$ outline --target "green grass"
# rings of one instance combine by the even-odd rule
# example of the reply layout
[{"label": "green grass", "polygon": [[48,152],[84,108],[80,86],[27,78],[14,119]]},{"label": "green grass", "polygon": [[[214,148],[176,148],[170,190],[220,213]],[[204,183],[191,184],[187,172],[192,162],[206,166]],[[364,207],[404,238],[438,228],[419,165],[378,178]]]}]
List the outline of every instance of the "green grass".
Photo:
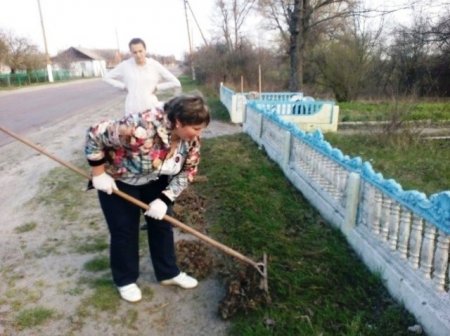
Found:
[{"label": "green grass", "polygon": [[108,239],[103,235],[101,236],[77,238],[70,243],[73,244],[73,248],[74,252],[81,254],[88,254],[92,253],[101,252],[107,250],[109,246]]},{"label": "green grass", "polygon": [[77,314],[81,317],[87,317],[92,314],[96,312],[105,312],[103,311],[115,312],[120,306],[120,298],[117,292],[116,286],[114,284],[109,274],[107,276],[99,278],[94,278],[85,279],[92,291],[90,295],[84,298],[83,299],[81,305],[80,303]]},{"label": "green grass", "polygon": [[343,102],[339,103],[339,121],[375,121],[390,120],[393,115],[401,115],[404,120],[431,120],[433,121],[450,120],[450,102],[416,102],[412,101],[368,102],[359,101],[355,102]]},{"label": "green grass", "polygon": [[33,221],[29,222],[28,222],[15,228],[14,231],[17,233],[23,233],[32,231],[37,227],[37,223]]},{"label": "green grass", "polygon": [[33,308],[25,309],[19,312],[17,316],[15,321],[18,328],[22,329],[27,328],[31,328],[45,323],[49,319],[50,319],[56,315],[56,311],[42,307],[35,307]]},{"label": "green grass", "polygon": [[403,307],[391,299],[378,276],[370,273],[349,247],[341,233],[331,228],[305,200],[302,196],[286,179],[279,168],[268,158],[248,136],[242,134],[203,140],[201,172],[209,178],[208,183],[195,184],[196,191],[208,200],[207,215],[211,234],[219,240],[256,260],[260,260],[264,251],[269,255],[269,285],[273,303],[267,307],[261,307],[247,314],[239,314],[232,321],[231,335],[407,335],[407,327],[415,323],[413,317],[406,312]]},{"label": "green grass", "polygon": [[210,109],[210,112],[213,118],[213,119],[222,121],[226,122],[230,122],[230,117],[229,113],[224,105],[217,99],[213,98],[208,100],[207,102]]},{"label": "green grass", "polygon": [[98,272],[106,270],[109,270],[109,257],[105,256],[96,256],[96,257],[89,261],[84,264],[84,269],[91,272]]},{"label": "green grass", "polygon": [[[339,232],[332,229],[305,201],[299,192],[289,184],[277,166],[267,158],[247,136],[240,135],[203,140],[201,173],[208,176],[210,182],[193,184],[200,194],[209,200],[207,217],[212,226],[209,232],[216,238],[259,261],[264,251],[269,254],[269,283],[273,304],[245,314],[240,314],[233,320],[231,334],[240,335],[407,335],[407,327],[416,322],[402,307],[390,298],[378,276],[370,273],[360,262]],[[65,168],[55,168],[42,183],[38,202],[50,208],[60,220],[59,229],[73,229],[80,225],[99,230],[90,210],[87,219],[80,209],[98,209],[95,192],[81,194],[86,182]],[[70,289],[72,295],[83,295],[82,302],[77,308],[74,328],[83,324],[84,319],[117,316],[122,303],[109,274],[91,273]],[[84,254],[94,253],[91,260],[84,265],[84,269],[91,272],[101,272],[106,269],[106,259],[102,256],[108,245],[106,233],[95,232],[87,236],[74,236],[69,243],[69,251]],[[209,89],[201,89],[207,97],[214,119],[227,120],[228,114],[215,95],[209,95]],[[122,321],[131,328],[141,311],[131,309]],[[184,91],[191,91],[198,88],[195,82],[182,78]],[[145,299],[150,301],[154,294],[148,285],[142,288]],[[141,234],[141,249],[146,245],[146,234]]]},{"label": "green grass", "polygon": [[190,76],[185,75],[181,75],[178,79],[180,80],[183,90],[183,92],[189,92],[199,90],[199,85],[197,81],[191,79]]},{"label": "green grass", "polygon": [[407,141],[404,136],[392,137],[380,136],[368,134],[360,135],[341,135],[334,133],[326,133],[325,137],[334,147],[338,148],[344,153],[351,156],[359,156],[365,161],[369,161],[377,172],[381,172],[385,178],[392,178],[402,185],[404,190],[415,189],[430,194],[446,190],[450,190],[450,169],[447,168],[450,161],[450,151],[449,140],[426,140],[418,141],[418,139],[411,141]]}]

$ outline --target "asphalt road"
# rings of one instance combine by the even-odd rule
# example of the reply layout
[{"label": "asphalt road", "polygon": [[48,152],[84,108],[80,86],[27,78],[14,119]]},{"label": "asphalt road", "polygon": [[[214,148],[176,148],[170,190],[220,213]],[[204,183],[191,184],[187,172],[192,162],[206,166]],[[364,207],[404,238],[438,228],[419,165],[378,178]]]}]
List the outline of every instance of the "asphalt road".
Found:
[{"label": "asphalt road", "polygon": [[[43,126],[52,124],[88,109],[92,109],[99,108],[110,103],[112,99],[115,99],[122,94],[124,98],[126,94],[107,84],[100,79],[90,79],[64,83],[57,83],[33,87],[0,92],[0,125],[10,130],[20,134],[25,135]],[[0,131],[0,147],[15,140]]]}]

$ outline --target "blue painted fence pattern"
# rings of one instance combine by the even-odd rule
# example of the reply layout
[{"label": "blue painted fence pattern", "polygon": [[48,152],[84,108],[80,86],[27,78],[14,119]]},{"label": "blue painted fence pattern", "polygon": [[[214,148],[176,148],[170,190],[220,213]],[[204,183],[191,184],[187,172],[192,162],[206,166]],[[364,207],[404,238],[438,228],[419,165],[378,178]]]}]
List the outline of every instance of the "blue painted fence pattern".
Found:
[{"label": "blue painted fence pattern", "polygon": [[324,140],[323,135],[320,131],[316,131],[310,134],[298,129],[295,125],[280,118],[276,112],[262,108],[261,102],[256,101],[251,101],[246,105],[255,109],[271,120],[278,124],[322,154],[330,158],[336,162],[352,171],[360,173],[362,177],[370,183],[378,187],[393,198],[402,204],[418,214],[447,234],[450,234],[450,191],[446,191],[432,195],[428,198],[424,193],[415,190],[411,191],[404,191],[400,184],[392,179],[385,179],[381,173],[375,172],[370,162],[365,162],[359,157],[352,158],[344,154],[338,149],[332,147],[330,143]]},{"label": "blue painted fence pattern", "polygon": [[[294,93],[245,93],[246,102],[243,118],[244,131],[267,152],[268,156],[278,163],[288,178],[331,224],[341,229],[351,245],[369,267],[376,272],[383,271],[385,284],[392,294],[412,312],[430,335],[450,336],[450,264],[450,190],[434,194],[429,197],[417,190],[404,190],[395,180],[384,178],[382,174],[374,170],[370,162],[365,162],[359,157],[349,157],[326,141],[320,131],[306,133],[282,117],[296,113],[303,115],[311,115],[317,112],[326,101],[315,101],[307,97],[293,101]],[[220,91],[221,99],[233,118],[233,99],[237,94],[221,85]],[[354,199],[349,196],[356,185],[358,191]]]},{"label": "blue painted fence pattern", "polygon": [[373,272],[381,272],[386,286],[397,300],[403,303],[408,310],[413,313],[429,335],[445,336],[450,335],[450,267],[449,263],[450,247],[450,191],[445,191],[428,196],[416,190],[406,191],[393,179],[385,179],[382,174],[375,171],[369,162],[365,162],[359,157],[350,157],[324,140],[322,132],[307,133],[297,128],[294,124],[284,120],[279,113],[263,109],[257,101],[248,101],[246,107],[244,130],[256,142],[265,149],[269,157],[279,164],[286,176],[304,195],[329,223],[340,229],[345,235],[349,243]]},{"label": "blue painted fence pattern", "polygon": [[255,92],[251,93],[247,92],[248,93],[244,93],[246,99],[253,100],[273,101],[282,102],[291,100],[299,100],[303,98],[303,93],[301,92],[263,92],[259,93]]},{"label": "blue painted fence pattern", "polygon": [[334,105],[334,102],[328,101],[293,101],[267,100],[253,100],[257,107],[262,110],[273,112],[279,115],[312,115],[318,113],[322,108],[325,103],[329,103]]}]

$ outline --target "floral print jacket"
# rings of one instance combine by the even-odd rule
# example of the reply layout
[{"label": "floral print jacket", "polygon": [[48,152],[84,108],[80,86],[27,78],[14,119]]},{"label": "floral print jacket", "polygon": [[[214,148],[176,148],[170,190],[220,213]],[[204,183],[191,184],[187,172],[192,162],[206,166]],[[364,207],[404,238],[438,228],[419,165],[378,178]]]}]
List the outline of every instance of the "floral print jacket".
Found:
[{"label": "floral print jacket", "polygon": [[[115,178],[129,184],[142,184],[159,178],[161,167],[170,150],[171,132],[171,123],[162,109],[156,108],[139,114],[133,114],[116,121],[104,121],[89,128],[86,137],[85,154],[89,164],[94,167],[105,163],[106,172]],[[177,154],[184,162],[180,172],[173,175],[164,193],[169,198],[174,201],[195,177],[200,159],[200,143],[199,138],[191,141],[182,141]]]}]

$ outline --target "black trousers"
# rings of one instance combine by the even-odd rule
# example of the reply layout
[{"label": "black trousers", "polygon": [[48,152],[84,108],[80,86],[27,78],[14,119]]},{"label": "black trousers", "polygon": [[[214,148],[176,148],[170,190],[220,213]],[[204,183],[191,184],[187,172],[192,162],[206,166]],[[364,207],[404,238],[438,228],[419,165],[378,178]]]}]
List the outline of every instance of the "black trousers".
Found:
[{"label": "black trousers", "polygon": [[[118,286],[124,286],[136,282],[139,276],[139,241],[141,208],[114,194],[109,195],[100,191],[98,193],[100,204],[110,232],[110,264],[114,283]],[[176,264],[173,230],[170,223],[145,216],[148,228],[147,230],[150,254],[156,278],[159,281],[176,277],[180,272]],[[116,181],[118,189],[147,204],[156,199],[168,184],[168,176],[162,176],[157,180],[141,186],[134,186]],[[167,211],[171,214],[171,208]]]}]

